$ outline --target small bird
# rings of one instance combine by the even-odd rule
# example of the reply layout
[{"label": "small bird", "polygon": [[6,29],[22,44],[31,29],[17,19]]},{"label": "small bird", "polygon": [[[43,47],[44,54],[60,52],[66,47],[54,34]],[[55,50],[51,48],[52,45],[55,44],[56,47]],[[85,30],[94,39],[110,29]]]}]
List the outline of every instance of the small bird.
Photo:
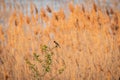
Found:
[{"label": "small bird", "polygon": [[54,47],[59,47],[60,49],[60,45],[55,41],[53,42],[57,45]]}]

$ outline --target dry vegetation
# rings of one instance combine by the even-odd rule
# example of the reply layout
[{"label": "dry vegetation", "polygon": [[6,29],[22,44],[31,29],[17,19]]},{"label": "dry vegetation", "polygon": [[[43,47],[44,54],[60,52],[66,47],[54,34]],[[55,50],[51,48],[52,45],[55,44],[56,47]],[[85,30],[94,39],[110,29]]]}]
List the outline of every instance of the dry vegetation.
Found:
[{"label": "dry vegetation", "polygon": [[49,45],[51,48],[53,45],[53,41],[57,41],[60,45],[61,48],[58,48],[58,49],[54,51],[54,60],[52,64],[53,68],[53,69],[50,74],[45,75],[45,80],[56,74],[56,70],[61,67],[62,67],[64,63],[66,64],[66,68],[65,70],[61,75],[57,76],[56,80],[119,80],[120,78],[120,12],[116,10],[111,9],[107,9],[103,12],[99,7],[94,4],[91,10],[85,10],[83,6],[69,4],[69,15],[66,16],[63,9],[60,9],[60,10],[56,12],[49,7],[48,5],[46,9],[42,8],[39,13],[39,11],[35,5],[31,5],[30,16],[28,15],[24,15],[21,11],[17,11],[16,8],[13,13],[9,14],[9,19],[5,21],[7,21],[7,29],[4,30],[4,26],[0,25],[0,80],[31,80],[31,71],[30,71],[28,66],[25,62],[25,58],[29,58],[32,62],[32,56],[34,52],[39,53],[37,54],[41,55],[40,45],[43,44]]}]

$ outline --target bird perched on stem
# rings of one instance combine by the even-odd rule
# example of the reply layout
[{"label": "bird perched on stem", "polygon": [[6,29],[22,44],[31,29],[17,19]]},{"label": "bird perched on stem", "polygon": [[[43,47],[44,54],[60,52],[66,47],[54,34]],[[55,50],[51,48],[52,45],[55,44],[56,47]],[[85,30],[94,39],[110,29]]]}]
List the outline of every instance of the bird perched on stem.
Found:
[{"label": "bird perched on stem", "polygon": [[57,45],[54,47],[59,47],[60,49],[60,45],[55,41],[53,42]]}]

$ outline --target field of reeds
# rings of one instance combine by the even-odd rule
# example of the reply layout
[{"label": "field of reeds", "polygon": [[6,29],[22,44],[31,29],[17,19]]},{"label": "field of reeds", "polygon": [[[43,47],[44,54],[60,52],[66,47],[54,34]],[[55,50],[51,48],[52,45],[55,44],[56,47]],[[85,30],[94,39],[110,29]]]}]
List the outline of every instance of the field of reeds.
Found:
[{"label": "field of reeds", "polygon": [[61,8],[57,11],[55,11],[48,5],[47,4],[45,8],[41,8],[39,11],[35,4],[30,4],[30,10],[29,14],[25,14],[20,10],[17,9],[21,7],[19,5],[15,8],[11,7],[7,10],[5,5],[3,2],[1,9],[5,9],[1,11],[0,12],[0,20],[4,19],[4,22],[1,21],[0,26],[0,80],[32,80],[32,72],[29,67],[30,66],[26,63],[25,59],[27,59],[31,62],[34,62],[40,72],[42,71],[41,65],[37,64],[39,63],[34,61],[33,57],[34,53],[36,53],[41,57],[41,59],[44,54],[41,50],[41,45],[46,45],[50,47],[54,47],[58,42],[59,47],[58,47],[52,51],[54,52],[52,59],[51,70],[44,76],[43,80],[49,80],[51,77],[56,75],[58,70],[65,66],[65,68],[63,72],[55,77],[54,80],[120,80],[120,11],[116,9],[110,8],[105,8],[104,10],[100,7],[93,3],[93,4],[90,10],[85,9],[85,5],[74,5],[73,3],[69,3],[68,6],[68,11],[67,16],[64,9],[65,8]]}]

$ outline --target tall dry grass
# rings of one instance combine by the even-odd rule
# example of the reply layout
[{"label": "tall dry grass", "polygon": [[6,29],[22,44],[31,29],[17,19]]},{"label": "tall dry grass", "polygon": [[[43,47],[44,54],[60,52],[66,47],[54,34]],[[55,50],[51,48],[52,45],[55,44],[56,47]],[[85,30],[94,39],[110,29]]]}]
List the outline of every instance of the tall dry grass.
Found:
[{"label": "tall dry grass", "polygon": [[60,9],[60,10],[56,12],[49,7],[48,5],[46,9],[42,8],[39,13],[39,11],[35,5],[31,5],[31,13],[29,17],[29,15],[25,15],[20,11],[14,10],[14,12],[10,14],[10,15],[7,22],[7,29],[3,30],[4,26],[0,25],[0,80],[31,80],[31,72],[24,59],[27,58],[31,60],[32,60],[32,56],[34,52],[39,53],[37,54],[42,55],[40,51],[40,46],[41,44],[45,44],[51,46],[53,45],[53,41],[57,41],[60,45],[62,47],[56,50],[55,51],[53,65],[53,70],[50,74],[46,75],[45,80],[55,75],[57,69],[65,63],[66,64],[66,68],[64,72],[55,79],[58,80],[118,80],[120,77],[120,22],[120,12],[116,10],[112,9],[106,9],[106,11],[104,11],[95,4],[93,4],[93,6],[91,10],[90,11],[85,9],[84,6],[75,5],[75,6],[71,3],[69,6],[69,15],[65,16],[64,9]]}]

